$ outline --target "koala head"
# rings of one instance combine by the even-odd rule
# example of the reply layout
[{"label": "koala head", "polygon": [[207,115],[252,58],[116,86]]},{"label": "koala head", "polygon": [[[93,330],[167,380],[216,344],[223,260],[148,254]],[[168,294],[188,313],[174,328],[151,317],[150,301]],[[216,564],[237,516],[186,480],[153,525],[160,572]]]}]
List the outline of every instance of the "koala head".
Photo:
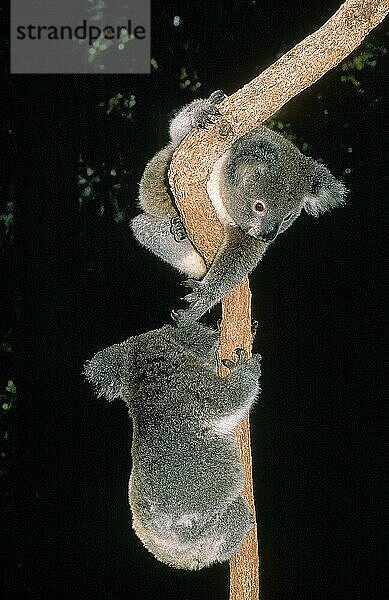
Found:
[{"label": "koala head", "polygon": [[277,133],[271,131],[263,126],[259,126],[236,141],[223,157],[220,167],[221,179],[220,193],[224,207],[233,222],[249,235],[257,239],[269,242],[273,241],[278,234],[286,230],[300,214],[302,209],[314,216],[344,203],[346,192],[344,185],[333,177],[326,167],[305,156],[290,142]]}]

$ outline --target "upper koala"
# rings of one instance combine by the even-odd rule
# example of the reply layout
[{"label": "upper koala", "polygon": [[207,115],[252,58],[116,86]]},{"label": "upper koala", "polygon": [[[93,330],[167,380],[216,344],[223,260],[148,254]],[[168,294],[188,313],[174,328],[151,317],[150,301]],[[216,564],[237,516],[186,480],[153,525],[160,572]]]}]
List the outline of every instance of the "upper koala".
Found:
[{"label": "upper koala", "polygon": [[218,333],[197,323],[176,327],[168,326],[136,336],[97,353],[85,366],[86,377],[95,387],[99,395],[110,399],[123,398],[133,419],[132,468],[129,487],[129,495],[135,532],[146,547],[160,560],[176,568],[199,569],[212,563],[226,561],[237,551],[253,523],[248,506],[242,497],[243,470],[233,435],[235,429],[248,413],[259,391],[260,355],[248,360],[242,350],[237,351],[238,362],[224,361],[231,374],[225,378],[217,377],[215,351],[218,341]]},{"label": "upper koala", "polygon": [[326,167],[305,156],[289,141],[262,125],[257,127],[237,140],[215,164],[207,186],[208,192],[225,232],[223,243],[208,271],[202,258],[188,239],[173,202],[167,179],[167,172],[174,149],[192,127],[204,127],[218,117],[217,104],[225,98],[224,92],[216,91],[206,100],[197,100],[182,109],[170,124],[171,143],[157,154],[147,165],[140,184],[140,205],[144,212],[132,220],[132,230],[139,241],[158,256],[191,278],[183,284],[195,290],[184,298],[190,307],[174,314],[178,320],[189,322],[199,319],[211,306],[218,302],[256,266],[271,242],[291,225],[303,209],[314,217],[345,202],[346,187],[332,176]]}]

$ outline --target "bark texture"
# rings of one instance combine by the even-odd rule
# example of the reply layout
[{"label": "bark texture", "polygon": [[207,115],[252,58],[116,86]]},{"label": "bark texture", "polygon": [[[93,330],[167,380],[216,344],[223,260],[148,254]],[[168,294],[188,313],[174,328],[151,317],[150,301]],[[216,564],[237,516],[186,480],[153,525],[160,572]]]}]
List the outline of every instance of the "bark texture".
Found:
[{"label": "bark texture", "polygon": [[[346,0],[339,9],[320,29],[303,40],[257,77],[224,101],[218,107],[222,115],[216,124],[205,130],[191,130],[174,154],[169,173],[170,185],[186,229],[193,243],[209,265],[212,261],[222,240],[223,232],[207,194],[206,185],[215,162],[232,144],[235,140],[271,116],[289,100],[308,87],[343,60],[357,47],[370,31],[382,21],[389,11],[389,0]],[[251,337],[250,290],[247,278],[222,301],[221,343],[219,350],[219,358],[229,358],[235,347],[243,347],[251,352]],[[259,600],[259,580],[257,532],[255,527],[247,537],[239,552],[230,560],[230,600]],[[253,491],[249,420],[235,433],[245,469],[245,481],[243,493],[255,515]],[[224,375],[224,368],[220,366],[219,374]]]}]

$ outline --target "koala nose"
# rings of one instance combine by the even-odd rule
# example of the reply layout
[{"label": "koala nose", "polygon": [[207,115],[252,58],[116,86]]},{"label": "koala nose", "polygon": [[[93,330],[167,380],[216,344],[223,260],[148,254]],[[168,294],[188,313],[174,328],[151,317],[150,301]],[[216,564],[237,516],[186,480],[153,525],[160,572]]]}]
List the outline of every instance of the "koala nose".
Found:
[{"label": "koala nose", "polygon": [[270,222],[265,225],[265,226],[263,231],[261,235],[262,239],[266,241],[273,241],[276,236],[278,232],[279,226],[280,225],[276,222]]}]

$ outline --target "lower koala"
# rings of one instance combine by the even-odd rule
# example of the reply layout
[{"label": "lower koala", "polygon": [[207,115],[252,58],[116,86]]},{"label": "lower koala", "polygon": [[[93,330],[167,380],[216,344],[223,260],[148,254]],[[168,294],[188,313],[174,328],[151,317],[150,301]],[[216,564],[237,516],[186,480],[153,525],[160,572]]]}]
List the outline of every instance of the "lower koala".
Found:
[{"label": "lower koala", "polygon": [[217,377],[215,352],[219,333],[198,323],[176,327],[170,325],[131,338],[97,353],[85,366],[85,375],[99,394],[111,401],[121,397],[126,403],[134,424],[132,450],[133,463],[129,486],[129,499],[132,511],[134,530],[145,546],[157,559],[175,568],[197,569],[228,560],[239,548],[246,534],[252,527],[252,520],[248,505],[242,497],[243,471],[233,432],[250,410],[259,392],[260,356],[255,354],[250,360],[242,349],[236,350],[237,362],[222,361],[231,370],[227,378]]}]

